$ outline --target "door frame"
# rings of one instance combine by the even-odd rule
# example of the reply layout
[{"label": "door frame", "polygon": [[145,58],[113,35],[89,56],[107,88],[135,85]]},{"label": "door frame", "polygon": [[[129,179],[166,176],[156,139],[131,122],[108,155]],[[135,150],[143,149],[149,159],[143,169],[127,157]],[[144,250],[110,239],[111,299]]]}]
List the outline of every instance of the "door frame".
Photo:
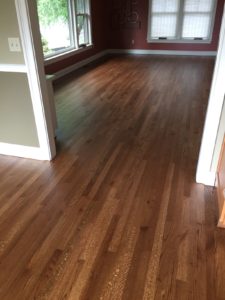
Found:
[{"label": "door frame", "polygon": [[[212,170],[212,162],[213,162],[215,146],[217,141],[217,136],[219,128],[224,99],[225,91],[225,86],[224,82],[225,78],[225,13],[224,11],[220,33],[219,43],[216,61],[214,71],[209,100],[206,117],[203,134],[196,175],[196,182],[211,186],[215,186],[216,174],[216,170]],[[219,162],[219,156],[217,162]]]},{"label": "door frame", "polygon": [[44,60],[39,30],[39,26],[37,13],[36,2],[35,0],[15,0],[15,3],[21,39],[28,79],[30,89],[33,108],[39,143],[40,150],[37,159],[46,160],[52,160],[56,154],[55,139],[54,140],[55,135],[53,125],[52,126],[50,103],[44,66]]},{"label": "door frame", "polygon": [[[17,15],[20,31],[28,77],[35,118],[40,146],[42,159],[50,160],[54,157],[56,153],[54,135],[54,131],[51,120],[51,114],[44,68],[44,61],[39,30],[39,25],[35,0],[15,0]],[[212,186],[215,184],[216,172],[211,169],[219,125],[220,118],[222,109],[225,91],[224,79],[225,77],[225,15],[224,13],[221,27],[219,45],[214,72],[205,123],[196,175],[196,182]]]}]

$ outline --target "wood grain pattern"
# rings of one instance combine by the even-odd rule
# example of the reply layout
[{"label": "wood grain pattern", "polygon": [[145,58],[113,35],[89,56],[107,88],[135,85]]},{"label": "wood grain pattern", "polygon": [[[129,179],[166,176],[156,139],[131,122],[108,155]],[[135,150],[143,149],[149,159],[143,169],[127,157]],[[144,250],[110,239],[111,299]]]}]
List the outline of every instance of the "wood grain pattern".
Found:
[{"label": "wood grain pattern", "polygon": [[153,299],[154,300],[155,296],[156,282],[159,268],[160,258],[162,251],[162,246],[166,220],[169,201],[170,199],[172,182],[174,169],[174,165],[170,166],[168,170],[164,188],[163,187],[163,192],[157,225],[156,227],[154,240],[152,248],[151,255],[147,272],[146,276],[144,293],[143,300],[149,300]]},{"label": "wood grain pattern", "polygon": [[57,142],[58,156],[50,163],[0,156],[0,300],[15,300],[45,299],[50,300],[68,299],[73,300],[109,300],[169,299],[224,300],[225,256],[225,232],[216,227],[218,215],[215,189],[195,184],[195,173],[214,63],[212,58],[129,56],[114,56],[95,64],[85,67],[56,84],[55,91],[59,128]]},{"label": "wood grain pattern", "polygon": [[222,228],[225,228],[225,137],[224,135],[223,145],[221,151],[220,159],[218,167],[217,176],[217,191],[218,201],[219,213],[219,217],[218,226]]}]

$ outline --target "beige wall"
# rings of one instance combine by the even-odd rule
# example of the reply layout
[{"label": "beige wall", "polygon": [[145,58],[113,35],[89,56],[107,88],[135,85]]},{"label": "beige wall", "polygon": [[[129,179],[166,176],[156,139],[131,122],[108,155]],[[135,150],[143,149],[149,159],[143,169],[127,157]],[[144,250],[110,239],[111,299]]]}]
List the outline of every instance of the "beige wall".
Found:
[{"label": "beige wall", "polygon": [[216,172],[217,170],[217,164],[220,154],[221,150],[221,146],[223,142],[223,138],[225,133],[225,99],[224,101],[223,108],[220,120],[220,123],[218,132],[217,139],[214,152],[214,156],[212,166],[212,171]]},{"label": "beige wall", "polygon": [[0,0],[0,64],[23,64],[24,60],[22,52],[9,52],[8,39],[8,37],[19,37],[19,32],[17,19],[16,15],[16,11],[15,7],[14,0]]},{"label": "beige wall", "polygon": [[[9,73],[0,71],[0,143],[7,143],[28,146],[39,146],[36,126],[28,81],[27,74],[13,72]],[[0,63],[5,65],[24,64],[23,52],[10,52],[8,46],[8,37],[20,37],[14,0],[0,0]]]},{"label": "beige wall", "polygon": [[27,76],[26,74],[18,73],[5,73],[1,72],[0,75],[0,142],[16,144],[30,146],[39,146],[38,141],[37,132],[35,123],[33,110],[28,83]]}]

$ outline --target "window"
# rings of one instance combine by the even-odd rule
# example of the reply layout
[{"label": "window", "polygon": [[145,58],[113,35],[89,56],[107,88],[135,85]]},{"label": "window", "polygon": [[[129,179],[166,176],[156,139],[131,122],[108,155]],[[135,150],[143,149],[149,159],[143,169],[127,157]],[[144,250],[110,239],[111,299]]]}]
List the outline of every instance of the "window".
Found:
[{"label": "window", "polygon": [[148,41],[187,41],[209,42],[211,37],[216,4],[216,0],[150,0],[150,12],[148,36]]},{"label": "window", "polygon": [[90,5],[89,0],[37,0],[37,4],[40,28],[43,50],[45,58],[52,57],[65,52],[84,47],[91,44],[91,28]]},{"label": "window", "polygon": [[88,2],[84,0],[77,0],[76,3],[76,20],[78,36],[78,42],[79,46],[89,44],[89,30],[90,32],[89,25],[89,21],[90,17],[88,11],[89,11],[88,6]]}]

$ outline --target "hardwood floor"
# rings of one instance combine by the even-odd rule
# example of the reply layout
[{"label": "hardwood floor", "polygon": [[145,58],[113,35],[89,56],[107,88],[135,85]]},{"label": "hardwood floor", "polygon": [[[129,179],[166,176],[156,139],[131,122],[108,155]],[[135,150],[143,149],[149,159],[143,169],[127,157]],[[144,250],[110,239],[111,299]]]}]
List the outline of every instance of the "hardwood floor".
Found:
[{"label": "hardwood floor", "polygon": [[84,68],[57,85],[55,94],[59,124],[58,141],[58,157],[51,163],[0,156],[0,299],[7,300],[46,299],[51,300],[102,299],[124,299],[135,300],[168,299],[225,300],[225,231],[216,227],[218,215],[215,189],[195,184],[195,174],[214,61],[210,58],[127,56],[118,56],[97,64]]}]

